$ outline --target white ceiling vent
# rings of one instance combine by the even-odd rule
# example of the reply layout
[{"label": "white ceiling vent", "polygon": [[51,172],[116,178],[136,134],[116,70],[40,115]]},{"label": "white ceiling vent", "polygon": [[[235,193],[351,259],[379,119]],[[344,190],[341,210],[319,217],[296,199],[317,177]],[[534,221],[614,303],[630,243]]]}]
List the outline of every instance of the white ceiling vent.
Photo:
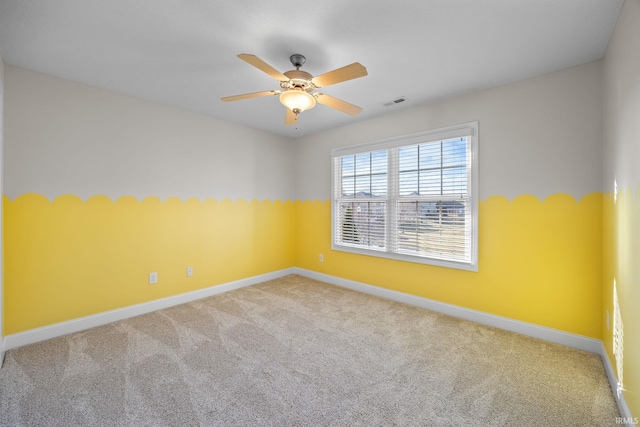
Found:
[{"label": "white ceiling vent", "polygon": [[387,107],[399,104],[404,102],[407,101],[406,97],[403,96],[387,102],[384,102],[382,105],[386,107]]}]

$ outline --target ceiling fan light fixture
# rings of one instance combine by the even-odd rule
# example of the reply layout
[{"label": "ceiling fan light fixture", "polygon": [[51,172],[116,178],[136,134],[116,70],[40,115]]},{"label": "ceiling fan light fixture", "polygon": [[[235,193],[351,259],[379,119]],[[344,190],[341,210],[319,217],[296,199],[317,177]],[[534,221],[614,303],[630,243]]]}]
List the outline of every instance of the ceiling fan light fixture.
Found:
[{"label": "ceiling fan light fixture", "polygon": [[312,109],[316,105],[316,101],[315,97],[305,91],[301,90],[291,89],[281,93],[279,98],[281,103],[286,107],[296,114],[298,114],[306,110]]}]

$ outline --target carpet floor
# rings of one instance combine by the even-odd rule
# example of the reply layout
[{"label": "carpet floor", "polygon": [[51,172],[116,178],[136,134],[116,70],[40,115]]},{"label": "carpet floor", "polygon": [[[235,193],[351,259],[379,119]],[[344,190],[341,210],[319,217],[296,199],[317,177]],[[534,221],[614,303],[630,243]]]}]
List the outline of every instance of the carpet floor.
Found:
[{"label": "carpet floor", "polygon": [[0,376],[0,426],[433,426],[613,426],[620,415],[599,356],[520,335],[292,275],[197,301],[8,351]]}]

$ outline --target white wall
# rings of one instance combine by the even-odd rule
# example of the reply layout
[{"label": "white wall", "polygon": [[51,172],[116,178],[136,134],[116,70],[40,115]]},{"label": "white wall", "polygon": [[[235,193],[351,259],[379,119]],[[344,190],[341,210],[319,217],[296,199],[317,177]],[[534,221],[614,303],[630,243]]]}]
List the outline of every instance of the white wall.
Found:
[{"label": "white wall", "polygon": [[616,179],[619,187],[635,186],[640,184],[640,66],[640,0],[627,0],[621,13],[614,33],[608,47],[604,63],[604,84],[606,95],[604,101],[605,106],[603,162],[603,189],[608,192],[613,190],[614,179]]},{"label": "white wall", "polygon": [[283,137],[221,121],[213,118],[169,107],[13,66],[6,65],[6,143],[5,194],[12,199],[24,193],[39,193],[51,199],[63,194],[73,194],[85,199],[98,193],[115,199],[127,195],[141,199],[148,196],[190,198],[285,200],[293,198],[293,162],[292,141]]},{"label": "white wall", "polygon": [[330,196],[330,150],[334,147],[345,146],[478,120],[479,124],[479,193],[481,200],[493,195],[501,195],[511,199],[521,194],[533,194],[542,199],[554,193],[568,193],[579,199],[588,193],[600,191],[600,177],[602,94],[601,85],[602,61],[590,63],[551,73],[538,77],[463,96],[415,107],[399,113],[370,120],[302,138],[297,143],[296,199],[328,200]]},{"label": "white wall", "polygon": [[21,194],[35,192],[51,198],[67,193],[86,198],[97,193],[116,198],[124,195],[188,198],[303,199],[330,199],[330,151],[333,147],[351,145],[476,120],[480,120],[480,198],[498,194],[510,198],[527,193],[543,198],[560,191],[578,198],[601,189],[602,95],[601,91],[602,61],[597,61],[539,77],[411,109],[302,138],[295,141],[218,120],[12,66],[6,66],[6,141],[5,194],[13,199]]},{"label": "white wall", "polygon": [[[613,319],[619,318],[622,326],[616,327],[619,346],[614,345],[614,328],[603,327],[603,341],[611,359],[615,364],[618,381],[622,383],[623,394],[633,416],[640,417],[640,312],[637,307],[640,300],[640,48],[640,0],[625,0],[623,7],[603,61],[604,103],[603,173],[602,178],[604,191],[609,194],[605,199],[605,209],[603,213],[603,309],[610,313]],[[617,197],[610,197],[616,182],[618,190]],[[614,288],[617,298],[617,305],[614,301]]]},{"label": "white wall", "polygon": [[3,339],[4,335],[3,330],[3,261],[2,228],[2,200],[3,188],[4,166],[3,154],[4,152],[4,67],[4,62],[0,53],[0,365],[2,362],[2,354],[4,350],[3,343]]}]

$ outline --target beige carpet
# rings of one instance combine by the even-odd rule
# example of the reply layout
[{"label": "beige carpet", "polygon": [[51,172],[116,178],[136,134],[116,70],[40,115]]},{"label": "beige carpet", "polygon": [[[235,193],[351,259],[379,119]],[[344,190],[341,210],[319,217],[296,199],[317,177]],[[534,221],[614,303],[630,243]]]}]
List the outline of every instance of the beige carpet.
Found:
[{"label": "beige carpet", "polygon": [[614,425],[619,414],[599,356],[366,295],[297,276],[287,277],[78,333],[9,351],[0,374],[0,423],[4,426],[321,426],[599,426]]}]

